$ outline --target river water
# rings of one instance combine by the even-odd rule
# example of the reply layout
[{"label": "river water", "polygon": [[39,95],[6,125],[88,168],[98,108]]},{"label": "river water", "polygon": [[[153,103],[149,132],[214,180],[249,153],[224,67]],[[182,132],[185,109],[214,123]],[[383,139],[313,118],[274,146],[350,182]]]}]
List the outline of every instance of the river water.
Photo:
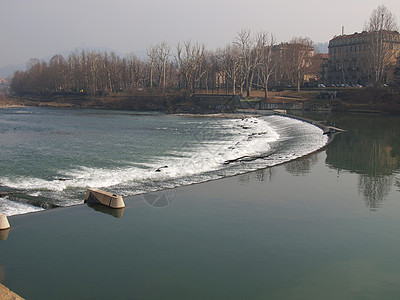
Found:
[{"label": "river water", "polygon": [[322,147],[327,143],[327,137],[322,135],[320,129],[309,124],[287,118],[274,116],[255,118],[200,117],[114,111],[35,108],[0,108],[0,191],[9,193],[0,199],[0,210],[7,215],[14,215],[59,206],[82,204],[87,187],[101,188],[124,196],[128,196],[221,178],[281,163],[302,156]]},{"label": "river water", "polygon": [[[208,163],[213,169],[193,171],[183,179],[171,176],[167,184],[180,187],[125,198],[126,209],[116,212],[83,205],[10,216],[11,229],[0,236],[0,282],[27,299],[397,299],[400,294],[400,235],[400,141],[399,137],[400,117],[368,114],[311,114],[306,117],[325,121],[347,131],[336,136],[326,148],[295,160],[286,159],[302,149],[309,151],[314,139],[323,137],[320,131],[301,122],[279,117],[266,117],[253,126],[262,124],[262,131],[250,132],[241,120],[168,116],[149,116],[153,121],[164,120],[152,128],[176,128],[176,122],[187,122],[199,129],[199,122],[206,122],[208,128],[230,124],[218,140],[218,148],[224,145],[223,159]],[[15,198],[22,199],[28,194],[41,193],[53,200],[59,191],[31,184],[36,181],[57,183],[56,177],[65,177],[79,183],[77,167],[67,165],[51,175],[18,173],[19,178],[30,178],[30,185],[18,186],[8,172],[1,175],[8,180],[2,183],[6,188],[22,190]],[[253,133],[263,139],[263,150],[246,154],[268,154],[261,160],[224,165],[221,161],[230,159],[228,149]],[[173,154],[159,153],[160,160],[142,161],[149,174],[168,163],[159,174],[185,159],[186,143],[180,143]],[[259,169],[275,152],[270,149],[295,149],[288,144],[298,145],[297,150],[278,155],[275,159],[284,159],[286,163]],[[128,180],[106,185],[128,193],[141,185],[127,175]],[[109,123],[114,118],[125,119],[143,118],[133,113],[106,112],[102,122]],[[185,139],[193,141],[192,149],[209,149],[215,145],[188,133]],[[80,195],[86,183],[78,187],[59,188],[60,192]],[[198,184],[181,186],[179,182],[196,182],[214,178],[215,173],[221,178]],[[94,164],[84,164],[85,170],[97,170],[102,169]],[[242,135],[231,134],[237,121]],[[85,152],[70,160],[84,161]],[[198,157],[207,162],[205,152],[199,151]],[[126,159],[119,160],[122,170],[126,170]],[[83,132],[88,131],[92,122],[81,126]],[[28,135],[18,143],[28,146]],[[88,114],[88,111],[73,111],[73,115]],[[115,162],[110,162],[103,169],[110,170]],[[1,134],[10,138],[12,130]],[[302,128],[295,134],[288,134],[296,128]],[[45,109],[43,113],[60,113]],[[296,139],[310,129],[311,133]],[[92,110],[89,115],[102,114]],[[19,200],[5,199],[18,204]],[[64,133],[73,131],[63,127]],[[252,167],[256,171],[244,172]],[[237,176],[225,177],[236,172]],[[162,187],[165,181],[158,180]]]}]

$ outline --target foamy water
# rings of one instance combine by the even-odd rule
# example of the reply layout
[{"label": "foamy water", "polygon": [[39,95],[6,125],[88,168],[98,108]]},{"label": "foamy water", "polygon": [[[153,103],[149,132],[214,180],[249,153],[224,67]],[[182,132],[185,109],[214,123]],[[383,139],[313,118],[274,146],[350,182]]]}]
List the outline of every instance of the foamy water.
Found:
[{"label": "foamy water", "polygon": [[37,207],[31,205],[13,201],[10,200],[6,197],[0,197],[0,206],[3,210],[1,212],[7,216],[9,216],[33,212],[45,210],[43,208]]},{"label": "foamy water", "polygon": [[[242,173],[274,165],[303,156],[324,146],[327,140],[320,129],[310,124],[284,117],[274,116],[241,119],[173,117],[156,115],[142,116],[112,113],[81,115],[66,115],[69,111],[60,113],[66,120],[87,122],[89,117],[91,126],[84,128],[65,123],[57,128],[47,129],[45,123],[37,128],[34,133],[41,141],[33,152],[39,147],[46,152],[35,154],[45,164],[48,157],[49,165],[38,164],[29,171],[22,170],[19,174],[1,174],[0,185],[14,191],[6,198],[1,198],[0,210],[7,215],[19,214],[43,209],[50,205],[67,206],[82,203],[85,191],[89,187],[100,188],[127,196],[206,181]],[[99,134],[98,138],[110,137],[115,142],[103,145],[94,139],[89,143],[82,142],[78,139],[85,136],[85,131],[88,136],[94,132]],[[48,143],[65,144],[65,153],[59,148],[53,149]],[[53,117],[52,112],[38,111],[42,117]],[[105,117],[112,121],[106,126],[102,125]],[[25,152],[21,152],[21,159],[27,154],[29,159],[36,159]],[[24,137],[27,133],[23,128],[19,134]],[[14,141],[22,137],[15,135],[11,136]],[[135,117],[134,125],[129,117]],[[18,115],[14,114],[13,118],[18,120]],[[64,142],[66,136],[69,143]]]}]

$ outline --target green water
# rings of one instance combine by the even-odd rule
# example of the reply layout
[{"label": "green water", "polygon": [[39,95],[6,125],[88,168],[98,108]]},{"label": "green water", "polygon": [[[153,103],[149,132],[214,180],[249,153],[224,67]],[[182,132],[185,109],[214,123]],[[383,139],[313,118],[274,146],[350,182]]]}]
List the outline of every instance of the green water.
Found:
[{"label": "green water", "polygon": [[[0,108],[0,212],[10,216],[57,206],[70,206],[82,203],[87,187],[93,187],[103,189],[126,197],[210,180],[244,173],[274,165],[300,157],[324,146],[327,140],[319,128],[300,121],[278,116],[268,116],[260,118],[240,118],[172,115],[159,113],[141,113],[129,111],[43,108],[41,107],[25,107],[23,108]],[[268,159],[240,160],[250,156],[254,158],[263,157]],[[11,195],[2,198],[3,191],[12,191]]]},{"label": "green water", "polygon": [[[242,175],[143,196],[137,196],[125,199],[126,207],[120,219],[85,205],[8,218],[12,226],[6,241],[0,241],[0,282],[27,299],[396,299],[400,294],[400,217],[400,162],[399,117],[371,115],[320,115],[312,117],[326,120],[348,131],[338,136],[326,149],[290,163]],[[159,200],[170,204],[159,209],[153,204]]]}]

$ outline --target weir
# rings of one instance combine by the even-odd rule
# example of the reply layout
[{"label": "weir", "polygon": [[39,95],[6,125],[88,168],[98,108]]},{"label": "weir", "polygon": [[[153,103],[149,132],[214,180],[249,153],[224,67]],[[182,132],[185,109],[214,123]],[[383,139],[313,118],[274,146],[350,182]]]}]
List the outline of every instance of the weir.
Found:
[{"label": "weir", "polygon": [[323,130],[323,134],[327,134],[328,135],[338,133],[345,132],[346,130],[332,126],[330,126],[323,123],[325,122],[312,120],[307,118],[289,114],[288,115],[286,110],[274,109],[263,110],[251,109],[240,109],[242,110],[238,110],[238,112],[243,113],[250,113],[254,115],[272,115],[274,114],[287,117],[309,123],[318,127],[322,129]]},{"label": "weir", "polygon": [[[93,140],[84,138],[92,133],[91,129],[78,126],[87,116],[78,111],[64,112],[57,109],[57,116],[61,115],[70,122],[72,135],[54,134],[56,143],[68,142],[68,147],[59,152],[55,150],[49,154],[67,158],[79,156],[66,168],[58,163],[65,160],[47,160],[45,156],[35,160],[22,150],[11,147],[7,150],[22,158],[14,162],[5,150],[0,157],[8,165],[17,164],[15,170],[21,169],[30,163],[31,173],[27,173],[28,181],[17,172],[0,170],[3,181],[0,185],[1,204],[7,209],[6,214],[13,215],[61,206],[69,206],[84,202],[87,187],[114,186],[118,189],[121,184],[124,190],[134,194],[138,191],[148,192],[154,189],[161,190],[174,186],[189,185],[266,167],[291,160],[293,155],[301,156],[315,148],[326,144],[326,136],[321,137],[318,129],[280,118],[253,118],[256,114],[267,115],[277,113],[276,110],[239,110],[240,114],[181,115],[136,114],[132,113],[122,114],[111,112],[89,115],[91,123],[100,131],[113,136],[112,140],[104,141],[104,147],[93,150]],[[53,114],[39,108],[27,108],[22,111],[44,120],[40,124],[55,123]],[[27,146],[38,147],[49,138],[40,133],[47,129],[43,124],[43,128],[39,127],[35,136],[38,142]],[[145,131],[152,132],[146,140],[145,146],[138,143],[143,132],[134,128],[140,128],[142,123],[149,124]],[[273,148],[280,143],[279,135],[292,138],[283,148]],[[309,139],[308,130],[313,141],[302,147],[303,132]],[[101,204],[106,208],[114,209],[109,197]],[[136,150],[134,155],[129,155],[124,148],[115,145],[123,145]],[[103,117],[110,114],[114,117],[109,120],[116,126],[105,123]],[[114,130],[121,125],[132,133],[127,136],[125,130]],[[159,148],[159,141],[164,137],[169,141]],[[63,127],[61,123],[55,130],[63,134]],[[103,159],[111,162],[104,168]],[[93,202],[102,203],[92,195]],[[12,145],[12,139],[3,142]],[[266,155],[276,151],[271,158]],[[119,194],[113,188],[109,192]],[[79,155],[84,152],[91,155]],[[292,152],[288,157],[285,152]],[[79,135],[83,139],[75,139]],[[6,183],[11,186],[1,186]],[[71,125],[77,123],[76,128]]]}]

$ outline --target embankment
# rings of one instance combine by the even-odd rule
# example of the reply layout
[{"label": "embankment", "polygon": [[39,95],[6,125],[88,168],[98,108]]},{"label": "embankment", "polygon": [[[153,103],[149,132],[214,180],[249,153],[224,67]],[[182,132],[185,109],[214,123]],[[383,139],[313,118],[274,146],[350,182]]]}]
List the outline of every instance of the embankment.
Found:
[{"label": "embankment", "polygon": [[237,106],[238,96],[226,95],[191,95],[169,94],[163,95],[143,94],[139,95],[115,94],[116,95],[106,96],[68,95],[59,95],[44,97],[8,97],[0,101],[0,106],[30,106],[53,107],[95,108],[121,110],[150,111],[159,111],[177,113],[177,112],[192,113],[227,112],[233,112]]},{"label": "embankment", "polygon": [[0,96],[0,106],[38,106],[61,107],[92,108],[145,111],[160,111],[174,113],[191,113],[234,112],[236,108],[269,109],[301,110],[310,111],[344,111],[400,113],[400,92],[385,87],[373,87],[358,89],[353,88],[337,90],[334,99],[318,99],[318,93],[306,91],[291,93],[275,93],[267,100],[257,97],[245,99],[238,95],[225,95],[199,94],[191,95],[175,92],[162,94],[145,91],[133,94],[123,93],[118,93],[106,96],[92,96],[81,94],[61,94],[50,96],[30,96],[10,97]]}]

